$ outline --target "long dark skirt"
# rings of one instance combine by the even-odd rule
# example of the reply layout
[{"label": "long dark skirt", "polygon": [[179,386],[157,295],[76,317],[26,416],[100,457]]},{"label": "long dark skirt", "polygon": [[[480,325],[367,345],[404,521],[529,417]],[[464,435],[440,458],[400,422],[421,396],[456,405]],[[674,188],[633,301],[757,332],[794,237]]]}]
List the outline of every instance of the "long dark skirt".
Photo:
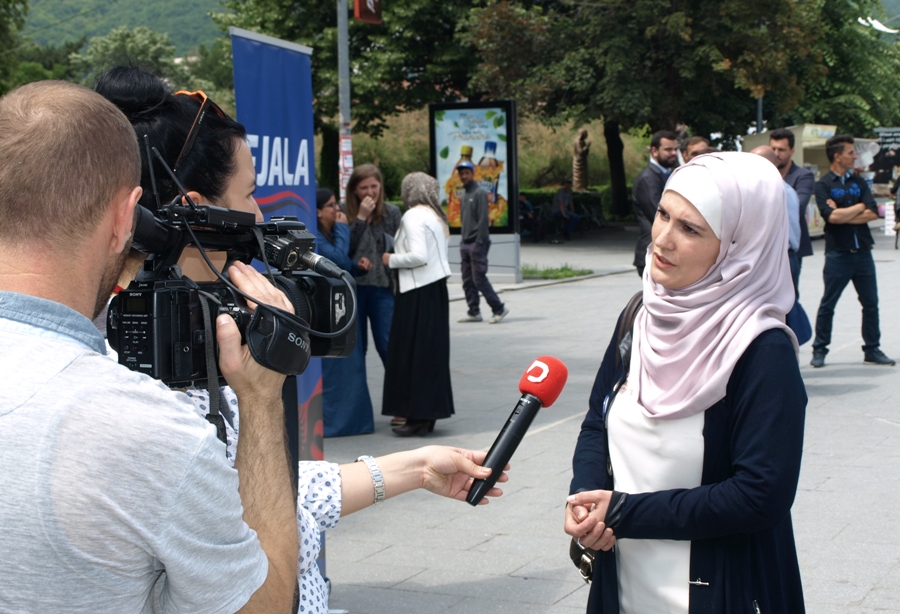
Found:
[{"label": "long dark skirt", "polygon": [[454,412],[450,374],[449,304],[446,278],[417,289],[397,295],[391,329],[383,392],[382,414],[416,420],[432,420],[450,417]]},{"label": "long dark skirt", "polygon": [[373,408],[367,384],[365,358],[361,345],[357,345],[350,356],[342,358],[322,358],[324,437],[334,437],[370,433],[374,432]]}]

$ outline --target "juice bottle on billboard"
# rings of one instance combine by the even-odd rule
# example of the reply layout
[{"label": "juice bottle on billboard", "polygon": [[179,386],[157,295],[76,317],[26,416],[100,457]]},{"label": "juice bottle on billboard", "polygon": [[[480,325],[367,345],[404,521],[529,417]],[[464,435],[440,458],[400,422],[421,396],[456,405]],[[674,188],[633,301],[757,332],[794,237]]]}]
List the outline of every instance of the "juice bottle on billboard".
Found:
[{"label": "juice bottle on billboard", "polygon": [[504,163],[496,159],[496,152],[497,144],[492,141],[486,141],[483,157],[479,161],[476,173],[480,186],[488,193],[489,211],[489,217],[491,225],[504,225],[508,224],[507,201],[499,192],[500,177],[503,171]]},{"label": "juice bottle on billboard", "polygon": [[461,180],[456,169],[462,162],[468,162],[472,163],[473,148],[468,145],[461,145],[461,157],[454,166],[452,174],[444,186],[446,195],[446,211],[449,225],[453,227],[461,227],[460,207],[462,194],[465,190]]}]

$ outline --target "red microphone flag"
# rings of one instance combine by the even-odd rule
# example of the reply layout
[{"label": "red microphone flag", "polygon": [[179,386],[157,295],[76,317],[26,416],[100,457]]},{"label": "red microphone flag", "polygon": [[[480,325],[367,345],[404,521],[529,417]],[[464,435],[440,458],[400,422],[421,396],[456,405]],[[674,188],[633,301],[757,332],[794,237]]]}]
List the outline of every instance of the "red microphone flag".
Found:
[{"label": "red microphone flag", "polygon": [[556,401],[566,383],[568,372],[566,367],[559,359],[549,356],[541,356],[535,360],[522,376],[519,383],[519,391],[524,394],[528,393],[536,397],[540,400],[543,407],[549,407]]}]

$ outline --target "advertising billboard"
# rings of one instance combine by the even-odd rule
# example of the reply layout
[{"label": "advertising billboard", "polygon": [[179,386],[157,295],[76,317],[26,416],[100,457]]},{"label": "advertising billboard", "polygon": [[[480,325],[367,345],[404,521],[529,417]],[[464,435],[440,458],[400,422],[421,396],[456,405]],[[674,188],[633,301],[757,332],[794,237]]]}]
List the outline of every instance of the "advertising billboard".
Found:
[{"label": "advertising billboard", "polygon": [[456,170],[458,163],[469,160],[475,167],[475,180],[488,195],[490,227],[491,233],[516,233],[518,192],[517,171],[517,121],[514,101],[488,101],[473,103],[443,103],[430,105],[431,166],[432,172],[439,182],[441,203],[447,214],[451,230],[458,233],[461,225],[460,210],[460,197],[464,189]]}]

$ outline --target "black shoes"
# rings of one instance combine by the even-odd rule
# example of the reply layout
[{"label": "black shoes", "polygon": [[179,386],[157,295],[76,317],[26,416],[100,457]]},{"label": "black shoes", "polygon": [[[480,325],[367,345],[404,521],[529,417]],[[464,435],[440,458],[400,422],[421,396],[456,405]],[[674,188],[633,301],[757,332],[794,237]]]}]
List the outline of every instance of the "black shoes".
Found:
[{"label": "black shoes", "polygon": [[819,368],[824,366],[825,362],[825,352],[821,350],[813,350],[813,358],[809,364],[815,368]]},{"label": "black shoes", "polygon": [[[879,349],[875,349],[865,352],[864,359],[865,364],[869,364],[885,366],[894,366],[896,361],[888,357]],[[816,368],[823,367],[825,363],[825,356],[826,352],[822,350],[814,350],[812,359],[810,365]]]},{"label": "black shoes", "polygon": [[888,357],[879,349],[875,349],[865,353],[864,363],[869,364],[880,365],[887,366],[895,366],[896,361]]},{"label": "black shoes", "polygon": [[410,420],[408,419],[404,425],[392,428],[392,431],[399,436],[403,437],[407,437],[415,435],[424,436],[434,431],[435,420]]}]

